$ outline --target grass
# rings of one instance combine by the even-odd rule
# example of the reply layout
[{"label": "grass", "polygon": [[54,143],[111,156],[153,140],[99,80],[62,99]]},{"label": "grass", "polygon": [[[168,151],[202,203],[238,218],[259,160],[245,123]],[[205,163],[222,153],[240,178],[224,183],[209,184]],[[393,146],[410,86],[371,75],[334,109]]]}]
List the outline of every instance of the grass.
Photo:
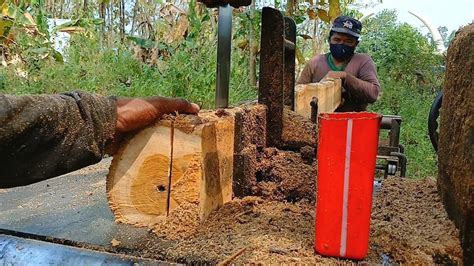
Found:
[{"label": "grass", "polygon": [[[1,68],[0,73],[0,92],[12,94],[25,94],[56,93],[78,89],[105,95],[130,96],[148,96],[157,95],[175,97],[183,97],[199,104],[204,108],[210,108],[214,106],[216,67],[216,43],[197,48],[184,42],[180,48],[174,51],[170,57],[162,57],[158,59],[157,65],[151,66],[141,63],[129,50],[124,47],[100,49],[96,40],[76,37],[67,51],[66,62],[62,64],[49,60],[43,60],[27,64],[29,74],[27,78],[18,77],[15,67]],[[247,80],[248,73],[247,68],[237,64],[232,64],[230,91],[230,104],[236,104],[242,101],[256,98],[257,93],[255,88],[249,88]],[[233,56],[239,58],[243,56],[240,49],[234,48]]]},{"label": "grass", "polygon": [[382,95],[381,99],[369,107],[370,110],[376,112],[386,115],[400,115],[402,119],[400,137],[400,143],[405,146],[405,153],[408,159],[407,176],[413,178],[423,178],[429,176],[436,176],[437,169],[436,166],[436,154],[430,142],[427,130],[427,118],[432,101],[434,100],[435,94],[426,90],[417,89],[402,82],[397,82],[381,79]]}]

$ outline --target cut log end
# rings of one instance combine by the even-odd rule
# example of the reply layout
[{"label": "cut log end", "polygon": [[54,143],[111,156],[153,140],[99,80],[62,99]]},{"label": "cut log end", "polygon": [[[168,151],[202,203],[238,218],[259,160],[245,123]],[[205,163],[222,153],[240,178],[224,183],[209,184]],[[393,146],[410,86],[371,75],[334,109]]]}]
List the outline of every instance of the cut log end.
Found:
[{"label": "cut log end", "polygon": [[234,117],[232,112],[220,117],[212,112],[203,112],[196,116],[189,116],[167,117],[156,124],[141,131],[123,144],[118,153],[114,156],[107,180],[107,193],[110,206],[118,222],[142,226],[151,226],[185,203],[192,203],[198,207],[201,220],[205,218],[214,210],[226,202],[231,200],[232,189],[234,135]]}]

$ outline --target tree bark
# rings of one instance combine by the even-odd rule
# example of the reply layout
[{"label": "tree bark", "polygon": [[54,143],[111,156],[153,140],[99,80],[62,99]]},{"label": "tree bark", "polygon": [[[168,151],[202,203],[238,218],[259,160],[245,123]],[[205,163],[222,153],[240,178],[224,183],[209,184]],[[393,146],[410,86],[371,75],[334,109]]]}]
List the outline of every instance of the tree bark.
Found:
[{"label": "tree bark", "polygon": [[120,0],[119,14],[120,18],[120,39],[122,44],[125,38],[125,6],[124,1],[126,0]]},{"label": "tree bark", "polygon": [[83,0],[83,15],[86,15],[87,17],[88,11],[88,7],[89,9],[88,4],[88,0]]}]

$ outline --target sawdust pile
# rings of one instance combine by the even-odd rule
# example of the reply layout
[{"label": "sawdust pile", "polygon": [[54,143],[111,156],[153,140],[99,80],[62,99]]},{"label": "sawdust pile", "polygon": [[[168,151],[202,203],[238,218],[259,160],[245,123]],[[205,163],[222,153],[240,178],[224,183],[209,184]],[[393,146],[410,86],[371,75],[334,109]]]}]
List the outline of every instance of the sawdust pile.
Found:
[{"label": "sawdust pile", "polygon": [[[314,253],[314,203],[307,200],[293,202],[267,200],[257,197],[247,197],[243,199],[236,199],[215,212],[204,222],[199,222],[198,217],[189,213],[185,209],[176,211],[165,224],[156,227],[154,231],[163,239],[167,239],[166,245],[161,241],[149,241],[140,253],[144,257],[158,258],[185,263],[217,263],[244,249],[232,262],[237,264],[252,263],[274,264],[291,263],[313,264],[318,263],[353,263],[352,261],[323,257]],[[442,263],[461,263],[462,252],[457,230],[447,216],[436,190],[435,182],[431,180],[414,180],[395,178],[390,178],[383,181],[382,189],[378,192],[372,214],[371,225],[371,233],[368,256],[364,261],[370,263],[380,263],[384,262],[425,264]]]},{"label": "sawdust pile", "polygon": [[[252,194],[271,200],[282,200],[292,202],[298,201],[304,199],[315,200],[315,187],[316,167],[313,160],[305,160],[300,153],[289,151],[284,151],[273,148],[265,148],[257,157],[257,163],[256,182],[252,188]],[[313,158],[316,156],[314,152]]]},{"label": "sawdust pile", "polygon": [[[195,233],[172,243],[165,250],[165,257],[169,260],[186,263],[205,262],[217,262],[222,261],[241,249],[246,248],[233,262],[238,264],[249,263],[283,263],[287,262],[300,263],[331,262],[339,261],[333,258],[326,258],[313,254],[314,224],[314,204],[304,201],[293,203],[270,201],[266,201],[258,197],[247,197],[241,200],[237,199],[227,204],[219,210],[211,214],[209,218],[194,229]],[[148,250],[153,254],[153,249],[163,249],[162,244],[156,245],[149,243]]]},{"label": "sawdust pile", "polygon": [[436,181],[430,178],[415,181],[407,179],[392,178],[384,180],[382,191],[377,195],[375,205],[372,210],[371,231],[371,243],[381,248],[383,252],[390,255],[394,261],[403,263],[408,262],[416,264],[434,263],[439,264],[453,263],[461,264],[462,251],[460,247],[459,234],[452,221],[449,220],[436,189]]},{"label": "sawdust pile", "polygon": [[199,216],[198,210],[199,208],[197,203],[183,202],[179,207],[171,212],[167,218],[159,221],[153,226],[152,231],[159,236],[164,238],[173,240],[188,237],[195,233],[200,221]]}]

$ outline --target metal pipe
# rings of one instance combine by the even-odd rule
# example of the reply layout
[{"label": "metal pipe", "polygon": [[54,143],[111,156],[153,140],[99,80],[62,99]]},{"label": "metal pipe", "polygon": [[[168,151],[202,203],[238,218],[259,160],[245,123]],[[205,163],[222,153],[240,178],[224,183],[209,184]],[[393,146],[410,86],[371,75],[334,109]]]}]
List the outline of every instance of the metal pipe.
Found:
[{"label": "metal pipe", "polygon": [[116,254],[91,250],[63,245],[50,243],[42,241],[0,234],[0,260],[6,265],[133,265],[137,264],[144,265],[169,265],[169,263],[129,256],[121,254]]},{"label": "metal pipe", "polygon": [[215,102],[216,108],[224,108],[228,107],[229,89],[231,53],[232,25],[232,8],[229,4],[225,6],[219,6],[218,25],[218,37],[217,60],[217,68],[216,95]]}]

